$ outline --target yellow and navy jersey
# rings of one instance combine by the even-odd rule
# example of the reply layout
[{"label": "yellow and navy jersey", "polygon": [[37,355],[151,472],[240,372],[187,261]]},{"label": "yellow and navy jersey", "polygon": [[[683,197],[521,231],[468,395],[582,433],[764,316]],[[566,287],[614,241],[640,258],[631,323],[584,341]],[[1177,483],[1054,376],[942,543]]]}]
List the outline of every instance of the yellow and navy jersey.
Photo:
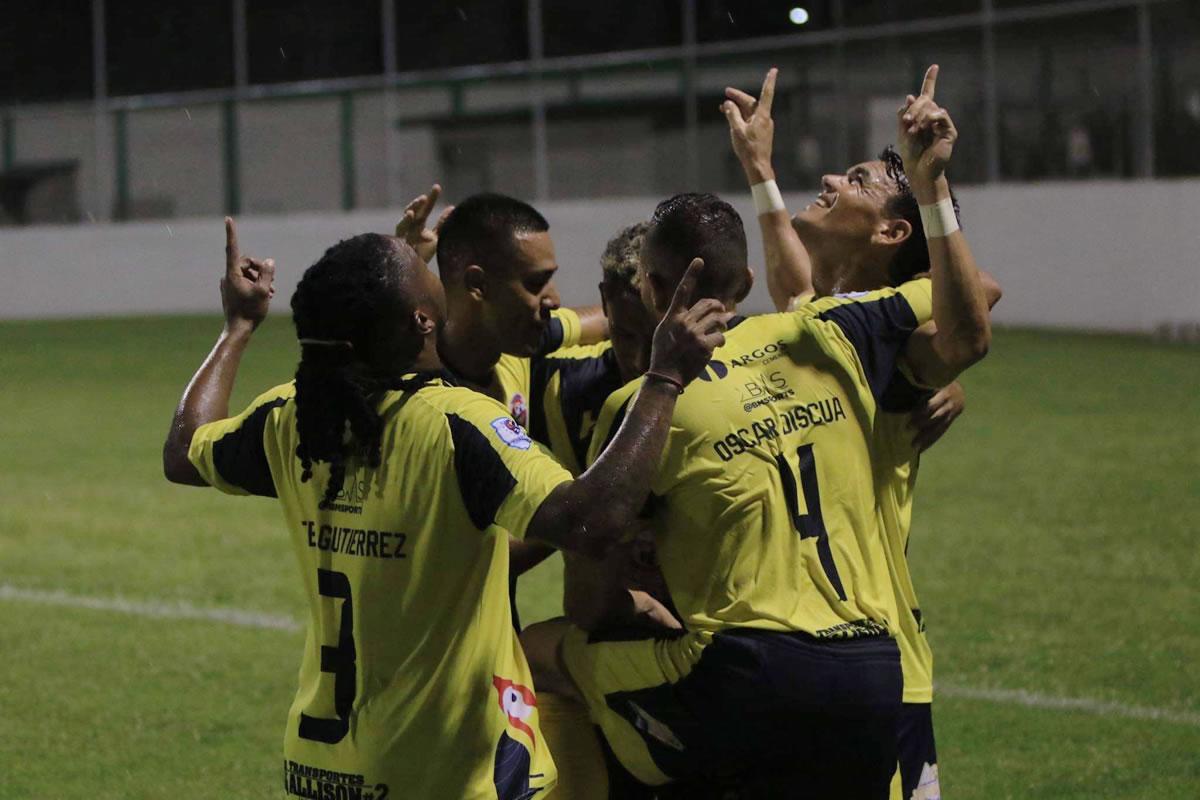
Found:
[{"label": "yellow and navy jersey", "polygon": [[500,401],[519,425],[528,427],[531,419],[530,407],[533,396],[531,389],[531,376],[533,364],[560,349],[578,346],[582,335],[582,323],[577,313],[569,308],[560,308],[552,311],[537,351],[531,359],[503,354],[494,368],[492,382],[484,393]]},{"label": "yellow and navy jersey", "polygon": [[928,641],[925,622],[914,586],[907,557],[912,521],[913,500],[919,465],[919,453],[912,443],[914,432],[909,426],[910,413],[919,402],[929,399],[930,390],[917,386],[902,369],[896,372],[880,400],[875,431],[873,460],[879,513],[886,544],[886,556],[897,605],[896,637],[900,651],[904,682],[903,702],[908,703],[931,703],[933,695],[933,654]]},{"label": "yellow and navy jersey", "polygon": [[533,360],[531,367],[531,404],[528,430],[531,436],[548,447],[563,465],[574,474],[579,475],[586,465],[588,446],[605,399],[623,385],[611,342],[605,341],[597,344],[565,348]]},{"label": "yellow and navy jersey", "polygon": [[[677,403],[667,444],[653,483],[657,553],[673,602],[689,632],[710,634],[737,627],[804,632],[819,637],[846,637],[895,631],[897,614],[877,505],[871,452],[879,405],[913,329],[931,317],[931,285],[927,279],[853,297],[821,298],[793,312],[743,319],[731,330],[699,379],[692,382]],[[634,381],[605,403],[589,455],[593,460],[618,426],[641,381]]]},{"label": "yellow and navy jersey", "polygon": [[918,402],[928,398],[929,391],[916,386],[904,374],[897,372],[881,400],[881,412],[877,419],[874,448],[878,508],[886,545],[886,554],[898,610],[896,630],[904,678],[904,703],[932,703],[932,679],[933,655],[927,639],[924,621],[911,576],[907,556],[912,520],[912,508],[919,463],[919,452],[911,445],[914,433],[909,426],[909,414]]},{"label": "yellow and navy jersey", "polygon": [[279,498],[307,599],[307,635],[296,694],[286,723],[284,781],[290,795],[309,797],[342,796],[343,789],[364,796],[517,798],[554,785],[556,770],[540,731],[530,672],[511,621],[508,597],[508,536],[521,536],[546,495],[570,477],[494,400],[427,376],[414,379],[407,390],[387,392],[378,405],[383,422],[381,467],[350,459],[337,497],[324,501],[329,464],[314,464],[311,481],[302,481],[293,385],[280,386],[258,397],[243,414],[200,427],[193,438],[188,456],[207,482],[223,491]]}]

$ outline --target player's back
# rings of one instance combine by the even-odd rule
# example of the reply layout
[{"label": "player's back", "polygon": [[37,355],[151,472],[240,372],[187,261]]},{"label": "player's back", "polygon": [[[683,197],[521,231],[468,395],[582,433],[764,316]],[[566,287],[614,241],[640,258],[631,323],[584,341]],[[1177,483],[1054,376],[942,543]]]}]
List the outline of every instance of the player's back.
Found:
[{"label": "player's back", "polygon": [[[504,451],[529,450],[529,441],[498,404],[478,394],[433,382],[415,391],[389,392],[378,406],[383,423],[381,467],[374,468],[357,458],[348,462],[340,492],[329,503],[323,499],[330,466],[315,464],[311,480],[301,481],[294,387],[283,386],[259,398],[252,411],[203,436],[212,442],[212,470],[242,489],[271,488],[281,500],[308,601],[308,633],[295,697],[285,733],[285,784],[292,795],[317,797],[346,785],[349,796],[375,797],[516,797],[531,788],[551,786],[556,772],[539,732],[529,670],[512,627],[508,601],[508,528],[521,535],[537,504],[510,500],[517,473]],[[270,475],[241,482],[221,462],[234,463],[227,450],[248,427],[250,442],[259,436]],[[544,494],[568,476],[562,471],[545,473]]]},{"label": "player's back", "polygon": [[[573,630],[563,639],[562,660],[621,762],[643,782],[655,784],[682,778],[765,780],[764,796],[789,796],[798,784],[814,796],[864,796],[888,785],[896,763],[896,720],[902,697],[900,654],[892,638],[897,610],[877,505],[871,446],[881,396],[911,332],[932,313],[928,280],[855,298],[823,298],[795,312],[744,319],[731,328],[699,381],[691,382],[677,403],[666,447],[652,486],[657,554],[670,594],[686,630],[680,637],[611,644]],[[614,394],[605,405],[590,455],[596,458],[638,387],[637,381]]]},{"label": "player's back", "polygon": [[[718,632],[734,628],[798,631],[823,639],[885,633],[895,624],[896,608],[876,507],[871,441],[882,377],[892,373],[905,338],[918,323],[910,299],[927,315],[927,283],[907,289],[911,299],[889,290],[853,299],[831,298],[813,303],[797,312],[746,318],[729,331],[702,378],[690,385],[677,404],[671,434],[653,490],[659,496],[656,546],[671,597],[689,631]],[[615,429],[620,408],[636,387],[630,385],[609,400],[604,432]]]}]

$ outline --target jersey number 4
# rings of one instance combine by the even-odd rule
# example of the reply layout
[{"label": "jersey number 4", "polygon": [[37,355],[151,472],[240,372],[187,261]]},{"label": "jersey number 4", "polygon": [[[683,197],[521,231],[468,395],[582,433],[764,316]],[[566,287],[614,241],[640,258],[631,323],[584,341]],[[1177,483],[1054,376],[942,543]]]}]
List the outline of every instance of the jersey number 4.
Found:
[{"label": "jersey number 4", "polygon": [[818,556],[826,575],[841,601],[847,599],[833,556],[821,510],[819,486],[812,443],[798,447],[798,461],[799,483],[808,513],[801,515],[799,508],[799,495],[797,489],[797,481],[784,455],[780,454],[775,457],[781,475],[782,485],[794,527],[802,539],[815,538]]},{"label": "jersey number 4", "polygon": [[331,570],[317,569],[318,591],[321,596],[343,600],[342,605],[337,647],[322,645],[320,651],[321,671],[334,675],[334,705],[337,717],[332,719],[312,717],[302,713],[300,717],[298,734],[301,738],[329,744],[339,743],[348,732],[350,715],[356,693],[356,648],[353,636],[353,613],[351,589],[348,577],[343,573]]}]

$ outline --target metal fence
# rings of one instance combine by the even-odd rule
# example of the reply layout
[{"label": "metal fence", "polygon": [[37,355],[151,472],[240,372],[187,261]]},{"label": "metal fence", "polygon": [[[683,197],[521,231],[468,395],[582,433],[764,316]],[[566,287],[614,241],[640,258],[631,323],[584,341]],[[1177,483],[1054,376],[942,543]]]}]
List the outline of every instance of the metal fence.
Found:
[{"label": "metal fence", "polygon": [[93,0],[93,96],[90,102],[0,108],[3,166],[8,173],[51,161],[77,168],[78,204],[59,188],[35,202],[31,221],[163,218],[224,213],[267,213],[393,206],[440,179],[453,197],[488,188],[540,200],[664,194],[684,189],[745,190],[718,107],[725,84],[755,90],[767,66],[779,66],[776,160],[781,184],[795,189],[870,156],[893,137],[894,110],[905,93],[914,91],[928,62],[943,65],[938,99],[951,110],[962,133],[951,176],[959,183],[1102,178],[1138,179],[1200,173],[1200,13],[1194,0],[970,0],[896,4],[910,19],[861,20],[853,0],[828,0],[832,26],[782,35],[705,42],[697,31],[697,0],[679,1],[682,45],[547,58],[543,0],[525,0],[529,56],[526,60],[411,71],[397,69],[396,1],[381,0],[382,72],[366,76],[287,83],[249,83],[245,0],[232,0],[233,85],[222,89],[126,96],[109,95],[104,0]]}]

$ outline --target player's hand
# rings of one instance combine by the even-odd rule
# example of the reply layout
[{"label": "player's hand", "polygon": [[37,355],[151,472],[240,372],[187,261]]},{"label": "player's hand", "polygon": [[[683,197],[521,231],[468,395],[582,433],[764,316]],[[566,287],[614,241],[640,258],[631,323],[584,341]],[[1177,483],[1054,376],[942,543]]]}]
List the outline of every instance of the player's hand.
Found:
[{"label": "player's hand", "polygon": [[965,394],[962,386],[957,382],[953,382],[937,392],[927,400],[919,402],[910,414],[910,425],[914,429],[913,446],[919,453],[934,445],[946,432],[965,409]]},{"label": "player's hand", "polygon": [[683,625],[663,604],[648,593],[640,590],[628,589],[634,611],[636,622],[648,630],[659,632],[664,630],[673,631],[682,631]]},{"label": "player's hand", "polygon": [[732,147],[751,184],[758,183],[775,178],[771,163],[774,127],[771,111],[778,69],[772,68],[767,73],[758,99],[735,88],[725,87],[726,100],[720,106],[729,124]]},{"label": "player's hand", "polygon": [[413,199],[406,208],[403,216],[396,226],[394,235],[405,240],[427,264],[436,256],[439,229],[454,206],[447,207],[439,217],[433,229],[427,227],[428,219],[442,192],[440,185],[435,183],[427,194],[423,194]]},{"label": "player's hand", "polygon": [[726,311],[722,303],[708,297],[692,304],[704,265],[703,259],[694,258],[675,291],[670,307],[654,333],[650,362],[650,371],[669,377],[685,385],[698,376],[708,363],[715,348],[724,344],[724,332],[733,314]]},{"label": "player's hand", "polygon": [[231,217],[225,217],[226,241],[226,273],[219,283],[227,330],[241,329],[253,331],[267,315],[271,299],[274,295],[275,264],[272,258],[261,260],[241,255],[235,222]]},{"label": "player's hand", "polygon": [[908,95],[897,113],[898,125],[898,150],[902,158],[905,172],[910,181],[930,185],[944,174],[945,169],[950,160],[958,133],[948,113],[934,101],[935,91],[939,68],[936,64],[927,69],[919,96]]}]

